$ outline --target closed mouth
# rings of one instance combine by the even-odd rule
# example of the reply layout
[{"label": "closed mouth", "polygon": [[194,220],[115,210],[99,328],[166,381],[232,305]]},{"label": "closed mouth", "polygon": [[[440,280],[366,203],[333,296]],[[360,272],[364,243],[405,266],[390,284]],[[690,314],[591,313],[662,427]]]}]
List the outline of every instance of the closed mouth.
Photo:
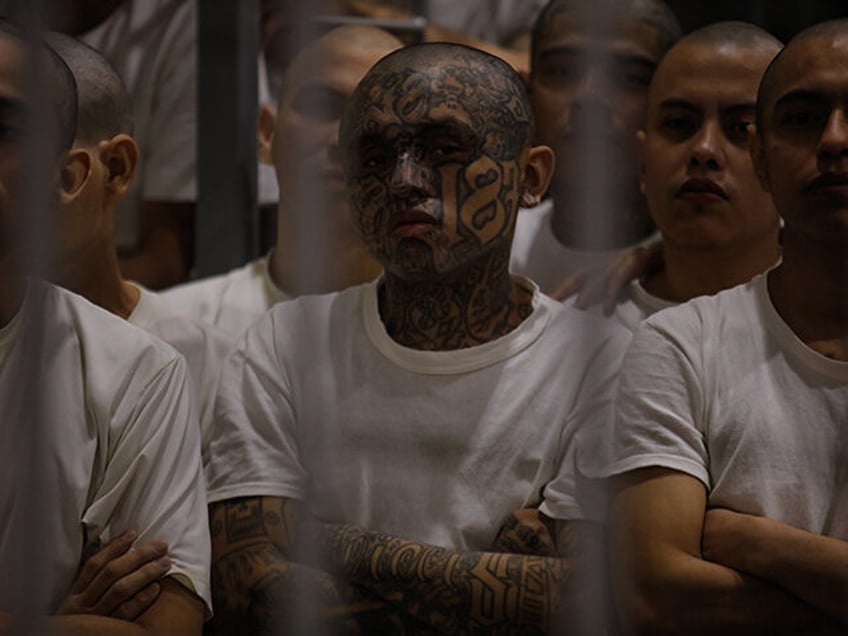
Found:
[{"label": "closed mouth", "polygon": [[701,195],[714,196],[726,200],[728,199],[728,194],[719,184],[709,179],[696,178],[687,180],[679,189],[677,193],[678,198],[688,195]]}]

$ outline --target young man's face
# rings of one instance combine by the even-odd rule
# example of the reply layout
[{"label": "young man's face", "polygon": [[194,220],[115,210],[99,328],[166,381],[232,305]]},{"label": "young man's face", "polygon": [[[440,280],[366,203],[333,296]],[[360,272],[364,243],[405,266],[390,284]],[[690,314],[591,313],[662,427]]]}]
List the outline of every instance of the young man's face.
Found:
[{"label": "young man's face", "polygon": [[20,43],[8,36],[0,36],[0,257],[6,256],[20,238],[24,221],[22,208],[23,202],[23,173],[25,105],[23,79],[20,71],[24,68],[24,49]]},{"label": "young man's face", "polygon": [[762,74],[778,48],[743,48],[727,44],[720,46],[684,43],[671,50],[663,61],[652,84],[641,161],[644,190],[652,216],[667,242],[691,248],[708,248],[749,241],[777,229],[778,218],[770,198],[756,177],[748,150],[749,128],[754,122],[757,91]]},{"label": "young man's face", "polygon": [[760,163],[777,208],[786,221],[787,227],[826,242],[835,239],[843,243],[848,235],[848,34],[839,37],[825,36],[811,38],[798,43],[781,58],[772,84],[763,105],[763,145]]},{"label": "young man's face", "polygon": [[553,17],[549,28],[538,45],[531,78],[530,95],[536,121],[536,141],[554,148],[557,160],[552,189],[566,196],[579,192],[586,182],[583,169],[589,152],[600,153],[608,158],[602,180],[603,187],[611,189],[616,199],[627,198],[638,199],[635,134],[644,123],[648,86],[655,68],[662,55],[660,36],[654,27],[634,19],[614,18],[604,24],[590,24],[588,18],[580,12],[566,11]]},{"label": "young man's face", "polygon": [[519,93],[505,82],[490,81],[474,61],[458,59],[429,68],[402,69],[367,78],[357,118],[343,142],[355,222],[367,247],[387,271],[409,280],[426,278],[455,270],[491,249],[499,247],[508,255],[527,155],[526,135],[530,124]]}]

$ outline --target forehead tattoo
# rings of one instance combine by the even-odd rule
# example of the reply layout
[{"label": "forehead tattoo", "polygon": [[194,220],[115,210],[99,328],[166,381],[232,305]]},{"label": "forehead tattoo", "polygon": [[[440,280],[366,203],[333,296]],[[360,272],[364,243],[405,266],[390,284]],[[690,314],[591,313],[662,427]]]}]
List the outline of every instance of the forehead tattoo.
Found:
[{"label": "forehead tattoo", "polygon": [[479,141],[478,151],[501,160],[515,159],[531,139],[533,123],[526,95],[518,77],[513,78],[503,69],[471,55],[459,53],[444,58],[441,64],[414,65],[410,63],[403,65],[394,64],[384,70],[373,70],[357,88],[342,126],[342,141],[345,145],[355,137],[380,134],[388,120],[394,125],[415,127],[432,123],[443,124],[451,120],[458,121],[470,128]]}]

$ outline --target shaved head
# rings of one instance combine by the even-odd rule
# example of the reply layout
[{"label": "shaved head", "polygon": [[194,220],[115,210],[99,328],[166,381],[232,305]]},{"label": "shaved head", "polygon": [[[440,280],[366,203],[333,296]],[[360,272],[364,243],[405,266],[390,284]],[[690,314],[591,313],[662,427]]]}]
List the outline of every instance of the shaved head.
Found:
[{"label": "shaved head", "polygon": [[726,21],[709,25],[686,35],[674,45],[660,63],[652,81],[652,88],[662,75],[663,69],[672,63],[678,55],[686,55],[685,51],[690,47],[704,47],[718,52],[725,51],[731,54],[735,51],[760,51],[773,56],[778,54],[782,47],[782,43],[776,38],[762,28],[749,23],[734,21]]},{"label": "shaved head", "polygon": [[554,18],[565,13],[573,13],[585,15],[588,19],[587,26],[596,20],[630,20],[648,25],[656,31],[662,51],[667,51],[681,36],[682,30],[676,16],[662,0],[551,0],[541,12],[534,26],[531,41],[531,66],[534,62],[541,42],[550,35],[554,25]]},{"label": "shaved head", "polygon": [[803,30],[794,37],[789,42],[770,64],[763,76],[759,89],[757,103],[757,131],[763,137],[765,120],[764,115],[766,106],[774,97],[774,90],[786,60],[792,57],[792,53],[803,44],[813,40],[831,40],[848,37],[848,19],[839,19],[818,24]]},{"label": "shaved head", "polygon": [[47,36],[48,43],[60,56],[72,71],[78,88],[78,112],[76,138],[77,142],[90,143],[111,138],[120,133],[133,134],[133,117],[132,102],[117,72],[101,54],[87,45],[71,37],[56,33],[52,33]]},{"label": "shaved head", "polygon": [[375,62],[386,54],[402,47],[403,43],[393,35],[386,31],[375,27],[359,25],[346,25],[332,30],[313,41],[299,52],[283,76],[281,95],[296,88],[302,81],[305,74],[309,73],[311,68],[324,63],[332,63],[332,57],[337,55],[344,56],[356,55],[358,57],[373,56]]},{"label": "shaved head", "polygon": [[366,130],[373,125],[373,106],[391,101],[393,110],[403,119],[406,115],[419,116],[422,111],[438,116],[439,111],[463,112],[469,119],[469,123],[491,152],[500,157],[513,158],[530,143],[533,136],[533,118],[523,81],[509,65],[499,58],[470,47],[445,43],[427,43],[401,49],[383,58],[368,73],[356,89],[344,113],[340,135],[341,146],[345,146],[355,129]]}]

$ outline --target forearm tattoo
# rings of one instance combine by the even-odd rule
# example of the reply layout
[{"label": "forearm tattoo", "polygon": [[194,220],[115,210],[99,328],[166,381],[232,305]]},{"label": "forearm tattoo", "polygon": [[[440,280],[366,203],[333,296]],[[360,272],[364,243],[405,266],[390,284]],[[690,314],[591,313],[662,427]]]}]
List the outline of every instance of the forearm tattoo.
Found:
[{"label": "forearm tattoo", "polygon": [[366,589],[346,582],[321,571],[295,563],[286,558],[291,547],[280,539],[290,537],[292,514],[287,508],[292,502],[268,499],[256,497],[229,501],[213,505],[211,522],[213,546],[212,577],[212,595],[216,613],[210,631],[215,634],[325,634],[372,634],[377,633],[408,634],[429,633],[426,629]]},{"label": "forearm tattoo", "polygon": [[497,553],[470,552],[460,553],[444,548],[420,544],[406,540],[341,524],[326,524],[325,529],[329,555],[341,568],[345,576],[401,608],[412,616],[444,633],[494,634],[545,633],[550,629],[555,616],[560,587],[565,581],[569,572],[566,559]]}]

